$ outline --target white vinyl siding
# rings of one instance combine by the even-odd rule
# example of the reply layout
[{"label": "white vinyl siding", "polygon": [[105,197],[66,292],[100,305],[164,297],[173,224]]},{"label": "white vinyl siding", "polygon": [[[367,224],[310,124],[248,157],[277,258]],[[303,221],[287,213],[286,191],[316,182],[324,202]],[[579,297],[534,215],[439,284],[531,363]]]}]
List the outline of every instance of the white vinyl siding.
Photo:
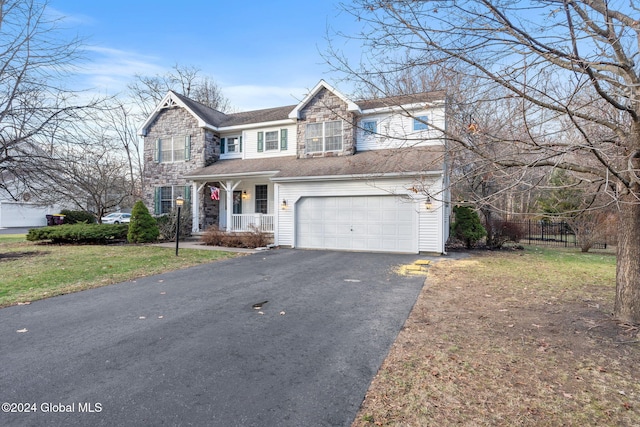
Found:
[{"label": "white vinyl siding", "polygon": [[[291,156],[296,154],[296,125],[281,126],[252,130],[243,131],[243,149],[242,158],[246,159],[285,156]],[[278,132],[277,149],[270,150],[266,150],[265,137],[268,132]],[[262,151],[258,151],[258,133],[262,132],[263,138],[262,145],[263,143]],[[283,140],[283,130],[288,139],[286,145]]]},{"label": "white vinyl siding", "polygon": [[[444,129],[445,125],[444,109],[440,107],[435,107],[428,110],[422,110],[411,113],[417,116],[426,116],[429,123],[428,130],[413,131],[414,119],[403,113],[397,112],[385,114],[379,113],[364,116],[359,122],[356,137],[357,151],[433,145],[443,143],[442,133],[437,128]],[[376,120],[377,135],[372,134],[364,129],[364,123]]]}]

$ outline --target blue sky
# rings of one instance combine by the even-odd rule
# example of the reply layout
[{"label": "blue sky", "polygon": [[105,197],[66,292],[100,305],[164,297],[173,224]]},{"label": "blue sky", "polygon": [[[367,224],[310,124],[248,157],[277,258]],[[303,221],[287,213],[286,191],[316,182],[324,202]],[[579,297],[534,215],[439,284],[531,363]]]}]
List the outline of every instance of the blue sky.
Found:
[{"label": "blue sky", "polygon": [[[359,30],[357,21],[347,13],[341,12],[335,0],[315,0],[303,2],[290,0],[253,1],[185,0],[177,2],[142,0],[81,1],[77,0],[50,0],[49,11],[64,17],[63,26],[86,39],[91,61],[85,64],[79,85],[110,93],[122,91],[135,74],[150,75],[163,74],[176,64],[200,68],[202,76],[211,76],[221,87],[224,94],[238,110],[246,110],[294,104],[322,78],[348,94],[349,90],[336,83],[339,75],[333,74],[321,55],[327,48],[327,33],[337,30],[353,33]],[[352,51],[353,56],[359,56],[357,49]],[[339,45],[344,45],[344,40],[338,40]]]}]

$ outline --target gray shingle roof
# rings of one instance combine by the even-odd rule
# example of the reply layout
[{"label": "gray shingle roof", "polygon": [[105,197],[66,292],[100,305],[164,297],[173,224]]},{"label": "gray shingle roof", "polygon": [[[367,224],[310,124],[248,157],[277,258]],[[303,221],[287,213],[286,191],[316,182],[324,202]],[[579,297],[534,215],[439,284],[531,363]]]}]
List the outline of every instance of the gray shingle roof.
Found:
[{"label": "gray shingle roof", "polygon": [[[283,120],[287,120],[289,113],[295,109],[297,105],[293,105],[226,114],[218,111],[178,93],[173,92],[187,107],[197,115],[206,123],[215,127],[226,127],[268,122]],[[443,100],[445,95],[441,90],[437,92],[427,92],[410,95],[395,96],[383,98],[357,101],[356,104],[363,110],[396,106],[424,102],[430,102]]]},{"label": "gray shingle roof", "polygon": [[295,107],[295,105],[279,107],[228,114],[223,113],[191,99],[183,95],[173,92],[174,95],[180,99],[183,103],[203,120],[210,125],[217,127],[223,127],[275,121],[288,119],[288,115]]},{"label": "gray shingle roof", "polygon": [[362,110],[366,110],[412,104],[416,103],[431,102],[444,100],[446,95],[444,91],[435,91],[431,92],[425,92],[408,95],[403,95],[357,101],[355,102]]},{"label": "gray shingle roof", "polygon": [[323,157],[313,158],[280,157],[253,159],[235,159],[221,160],[209,166],[190,173],[185,178],[214,180],[220,177],[262,173],[276,179],[287,179],[335,176],[348,176],[394,174],[412,174],[442,171],[442,167],[444,159],[444,148],[440,146],[430,146],[426,147],[363,151],[350,156]]},{"label": "gray shingle roof", "polygon": [[187,107],[197,115],[206,123],[217,127],[221,121],[225,119],[226,114],[211,108],[205,105],[191,99],[185,96],[172,91],[173,95],[180,99]]},{"label": "gray shingle roof", "polygon": [[279,107],[229,114],[221,121],[220,126],[231,126],[274,121],[284,120],[288,119],[288,114],[295,108],[295,104],[290,106]]}]

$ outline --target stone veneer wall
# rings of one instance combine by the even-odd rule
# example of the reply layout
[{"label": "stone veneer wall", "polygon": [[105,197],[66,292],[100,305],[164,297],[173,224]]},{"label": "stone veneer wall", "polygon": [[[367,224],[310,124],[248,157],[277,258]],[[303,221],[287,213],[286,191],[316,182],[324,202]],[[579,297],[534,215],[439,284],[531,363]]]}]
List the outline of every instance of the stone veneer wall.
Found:
[{"label": "stone veneer wall", "polygon": [[[162,110],[148,128],[148,132],[144,139],[144,177],[143,200],[152,213],[154,205],[155,188],[161,186],[177,186],[192,185],[182,177],[187,173],[214,163],[219,158],[220,150],[220,137],[212,132],[199,127],[195,118],[185,110],[179,107],[174,107]],[[189,161],[170,163],[155,163],[153,157],[156,140],[173,136],[179,136],[191,135],[191,157]],[[204,221],[204,214],[215,215],[215,221],[217,222],[218,209],[217,202],[206,201],[208,187],[204,187],[200,195],[200,218]]]},{"label": "stone veneer wall", "polygon": [[[337,96],[324,88],[300,111],[300,119],[297,124],[297,158],[320,157],[354,155],[356,150],[356,137],[355,115],[347,111],[347,104]],[[335,120],[343,120],[343,150],[338,152],[310,153],[305,153],[305,144],[306,124],[329,121]]]}]

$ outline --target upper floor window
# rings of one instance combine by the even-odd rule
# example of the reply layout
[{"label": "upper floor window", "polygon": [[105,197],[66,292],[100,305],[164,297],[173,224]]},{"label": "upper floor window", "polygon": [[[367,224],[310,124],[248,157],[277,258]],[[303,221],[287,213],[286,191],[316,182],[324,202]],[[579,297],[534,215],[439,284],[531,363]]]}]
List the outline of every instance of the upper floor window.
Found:
[{"label": "upper floor window", "polygon": [[306,135],[305,148],[306,152],[340,151],[343,145],[342,128],[342,121],[338,120],[339,121],[334,121],[318,123],[310,123],[306,125]]},{"label": "upper floor window", "polygon": [[242,152],[242,136],[231,136],[229,137],[221,138],[221,145],[220,143],[221,150],[221,154],[236,154]]},{"label": "upper floor window", "polygon": [[279,135],[278,131],[272,131],[268,132],[265,132],[265,150],[269,151],[270,150],[277,150],[278,148],[278,140]]},{"label": "upper floor window", "polygon": [[176,136],[161,138],[157,138],[154,149],[154,161],[158,163],[165,163],[185,161],[190,160],[191,140],[190,135]]},{"label": "upper floor window", "polygon": [[375,120],[366,120],[362,122],[361,126],[365,136],[377,134],[377,121]]},{"label": "upper floor window", "polygon": [[424,130],[428,130],[428,117],[425,115],[421,115],[423,116],[418,116],[414,117],[413,122],[413,130],[416,131]]},{"label": "upper floor window", "polygon": [[257,132],[257,152],[270,151],[286,151],[288,148],[288,129],[279,129],[281,130],[262,132],[264,131]]}]

